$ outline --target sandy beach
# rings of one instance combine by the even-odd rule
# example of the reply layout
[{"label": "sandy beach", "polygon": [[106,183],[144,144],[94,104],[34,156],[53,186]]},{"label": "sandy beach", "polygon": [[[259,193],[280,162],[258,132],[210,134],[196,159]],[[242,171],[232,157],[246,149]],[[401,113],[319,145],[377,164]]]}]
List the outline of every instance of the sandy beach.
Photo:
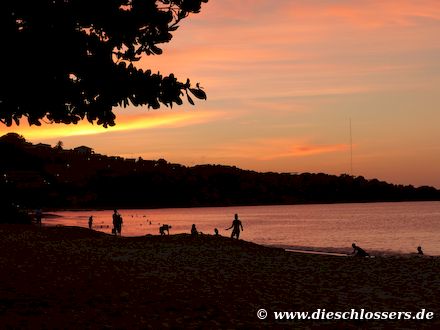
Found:
[{"label": "sandy beach", "polygon": [[[47,328],[97,329],[220,328],[393,328],[404,329],[439,328],[440,258],[408,256],[380,257],[365,259],[295,253],[228,238],[205,235],[194,237],[188,235],[152,236],[129,238],[112,236],[82,228],[70,227],[45,227],[14,225],[0,225],[0,258],[0,324],[2,328],[38,329]],[[339,320],[275,320],[273,312],[292,311],[314,312],[318,309],[334,312],[343,312],[351,310],[377,312],[411,312],[415,314],[423,309],[434,313],[434,320],[365,320],[361,321]],[[264,321],[257,318],[257,311],[264,308],[269,314]]]}]

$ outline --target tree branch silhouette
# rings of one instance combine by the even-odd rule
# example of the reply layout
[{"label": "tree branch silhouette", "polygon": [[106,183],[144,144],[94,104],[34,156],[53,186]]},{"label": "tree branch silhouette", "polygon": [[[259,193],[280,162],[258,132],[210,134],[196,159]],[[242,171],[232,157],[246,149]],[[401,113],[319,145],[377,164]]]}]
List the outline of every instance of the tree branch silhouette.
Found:
[{"label": "tree branch silhouette", "polygon": [[84,119],[105,127],[115,125],[114,107],[133,105],[157,109],[162,105],[172,108],[173,104],[181,105],[185,96],[190,104],[194,104],[190,94],[199,99],[206,99],[206,94],[197,83],[194,87],[188,79],[182,83],[172,73],[166,76],[137,68],[134,63],[145,55],[161,55],[163,50],[157,45],[169,42],[172,38],[172,32],[178,29],[178,24],[190,14],[200,12],[201,5],[209,0],[14,0],[3,4],[0,13],[0,36],[3,46],[0,52],[1,73],[0,106],[0,121],[10,127],[14,121],[18,126],[24,117],[32,125],[39,125],[45,119],[52,123],[76,124]]}]

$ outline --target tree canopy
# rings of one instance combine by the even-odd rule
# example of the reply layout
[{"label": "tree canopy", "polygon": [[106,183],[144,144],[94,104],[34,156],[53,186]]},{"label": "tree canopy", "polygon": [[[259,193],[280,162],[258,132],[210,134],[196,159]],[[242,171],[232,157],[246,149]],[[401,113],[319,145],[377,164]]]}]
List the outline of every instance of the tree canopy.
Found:
[{"label": "tree canopy", "polygon": [[159,44],[169,42],[180,21],[192,13],[198,13],[206,0],[12,0],[1,5],[0,22],[2,48],[0,58],[1,64],[0,121],[9,126],[14,122],[18,125],[24,117],[32,125],[41,125],[41,120],[57,123],[75,124],[84,119],[106,127],[115,125],[115,116],[112,110],[114,106],[146,106],[157,110],[161,104],[166,106],[181,105],[185,96],[190,104],[194,104],[191,95],[206,100],[206,95],[199,85],[192,85],[189,79],[184,82],[178,81],[172,73],[166,76],[137,68],[134,63],[144,55],[162,54]]}]

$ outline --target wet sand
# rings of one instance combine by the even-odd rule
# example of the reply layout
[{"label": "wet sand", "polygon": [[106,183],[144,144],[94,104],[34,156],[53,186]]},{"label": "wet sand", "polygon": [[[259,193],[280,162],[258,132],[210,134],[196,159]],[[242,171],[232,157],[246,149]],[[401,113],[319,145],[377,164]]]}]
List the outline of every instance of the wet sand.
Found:
[{"label": "wet sand", "polygon": [[[395,328],[402,329],[440,328],[440,258],[405,256],[381,257],[361,259],[345,257],[288,252],[251,243],[206,235],[194,237],[188,235],[150,236],[134,238],[116,237],[82,228],[70,227],[45,227],[10,225],[0,225],[0,324],[2,328],[38,329],[45,328],[93,329],[226,328]],[[313,312],[319,309],[334,312],[354,309],[375,312],[407,311],[416,313],[423,308],[435,313],[434,320],[391,320],[338,321],[334,320],[274,321],[273,311],[304,311]],[[257,310],[266,308],[270,316],[265,320],[257,319]]]}]

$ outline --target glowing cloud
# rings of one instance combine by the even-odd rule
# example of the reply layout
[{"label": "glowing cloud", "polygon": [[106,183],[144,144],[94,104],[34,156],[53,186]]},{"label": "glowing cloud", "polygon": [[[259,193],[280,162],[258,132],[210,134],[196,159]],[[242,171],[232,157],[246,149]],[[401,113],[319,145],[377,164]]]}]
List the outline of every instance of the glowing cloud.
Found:
[{"label": "glowing cloud", "polygon": [[243,141],[233,145],[222,145],[216,148],[214,152],[217,157],[251,158],[262,161],[273,160],[280,158],[295,157],[305,157],[313,155],[317,155],[327,153],[344,152],[350,148],[347,144],[332,144],[320,145],[292,139],[281,139],[262,139]]},{"label": "glowing cloud", "polygon": [[222,115],[220,112],[171,112],[160,111],[162,112],[139,114],[127,116],[119,115],[116,126],[106,129],[101,126],[91,124],[87,122],[81,122],[76,125],[58,125],[46,124],[41,127],[27,126],[13,127],[0,127],[0,134],[4,134],[17,131],[28,139],[32,140],[57,138],[92,135],[119,132],[123,131],[144,130],[152,129],[162,127],[181,127],[199,124],[210,121]]}]

